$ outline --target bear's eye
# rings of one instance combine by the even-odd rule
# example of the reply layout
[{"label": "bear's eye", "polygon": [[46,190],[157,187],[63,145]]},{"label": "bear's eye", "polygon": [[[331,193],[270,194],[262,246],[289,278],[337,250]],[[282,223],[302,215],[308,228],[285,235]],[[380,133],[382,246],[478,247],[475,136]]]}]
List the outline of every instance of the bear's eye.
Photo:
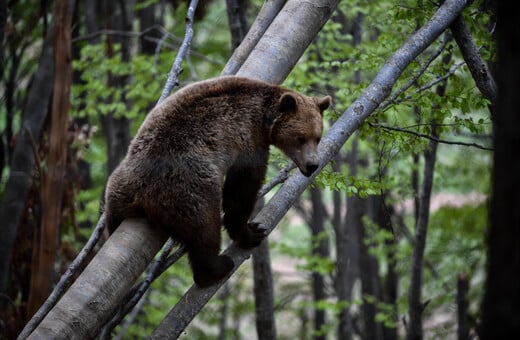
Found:
[{"label": "bear's eye", "polygon": [[297,137],[297,141],[299,145],[302,145],[306,143],[306,139],[305,138],[300,136],[301,137]]}]

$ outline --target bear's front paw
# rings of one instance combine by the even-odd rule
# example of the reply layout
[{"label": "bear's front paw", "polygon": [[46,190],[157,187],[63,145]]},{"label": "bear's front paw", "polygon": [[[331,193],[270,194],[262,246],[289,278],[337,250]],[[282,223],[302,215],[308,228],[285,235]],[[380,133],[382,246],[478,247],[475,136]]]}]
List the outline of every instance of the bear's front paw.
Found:
[{"label": "bear's front paw", "polygon": [[237,243],[240,248],[250,248],[257,247],[262,241],[266,237],[267,229],[263,224],[256,222],[247,223],[247,227],[243,230]]}]

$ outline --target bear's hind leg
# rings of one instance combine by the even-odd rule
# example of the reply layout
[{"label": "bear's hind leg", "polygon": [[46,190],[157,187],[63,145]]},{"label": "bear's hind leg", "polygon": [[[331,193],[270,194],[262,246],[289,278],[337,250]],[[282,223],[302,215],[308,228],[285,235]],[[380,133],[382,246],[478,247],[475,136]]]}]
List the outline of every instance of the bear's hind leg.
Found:
[{"label": "bear's hind leg", "polygon": [[199,286],[203,287],[212,285],[226,276],[233,269],[234,264],[230,257],[225,255],[220,255],[221,235],[221,229],[219,209],[209,209],[204,213],[200,213],[198,217],[199,221],[190,226],[191,231],[183,235],[181,242],[186,245],[195,283]]},{"label": "bear's hind leg", "polygon": [[193,278],[196,284],[201,287],[211,286],[225,277],[234,268],[234,264],[230,257],[226,255],[218,255],[218,251],[212,255],[206,254],[210,257],[202,256],[196,251],[192,251],[188,250],[188,254],[193,273]]}]

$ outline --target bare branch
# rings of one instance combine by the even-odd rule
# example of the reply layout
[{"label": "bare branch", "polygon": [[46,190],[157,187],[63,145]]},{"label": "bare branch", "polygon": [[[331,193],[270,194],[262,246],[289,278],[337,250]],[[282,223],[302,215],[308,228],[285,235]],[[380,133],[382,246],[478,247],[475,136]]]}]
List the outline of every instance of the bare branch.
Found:
[{"label": "bare branch", "polygon": [[290,171],[296,168],[296,166],[294,163],[290,163],[290,164],[286,166],[282,169],[279,172],[272,180],[264,185],[260,190],[258,194],[258,198],[262,197],[270,191],[277,185],[283,183],[289,176]]},{"label": "bare branch", "polygon": [[179,85],[178,77],[183,70],[181,64],[184,59],[190,48],[193,35],[193,19],[196,8],[198,4],[198,0],[191,0],[188,10],[186,18],[185,31],[185,36],[182,44],[180,48],[170,71],[165,86],[157,104],[161,103],[165,99],[167,98],[171,91],[174,87]]},{"label": "bare branch", "polygon": [[[425,91],[446,80],[454,74],[457,70],[459,68],[465,64],[466,63],[462,61],[452,66],[448,72],[444,75],[435,79],[435,80],[430,83],[418,88],[414,91],[414,95]],[[404,98],[399,100],[395,100],[392,102],[387,101],[385,102],[386,106],[380,106],[384,109],[385,109],[391,104],[397,104],[410,100],[412,97],[412,95],[409,95]]]}]

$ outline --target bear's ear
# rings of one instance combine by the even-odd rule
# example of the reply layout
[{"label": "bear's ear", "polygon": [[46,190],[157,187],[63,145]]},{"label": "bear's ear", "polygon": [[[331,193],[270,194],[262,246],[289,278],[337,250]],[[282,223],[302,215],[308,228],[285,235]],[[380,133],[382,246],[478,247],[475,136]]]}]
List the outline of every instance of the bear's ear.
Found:
[{"label": "bear's ear", "polygon": [[322,98],[315,98],[316,103],[318,106],[320,110],[320,112],[322,112],[328,108],[330,106],[332,98],[330,96],[326,96]]},{"label": "bear's ear", "polygon": [[282,95],[279,100],[278,106],[278,110],[281,112],[294,112],[297,110],[297,106],[296,97],[291,93],[287,92]]}]

